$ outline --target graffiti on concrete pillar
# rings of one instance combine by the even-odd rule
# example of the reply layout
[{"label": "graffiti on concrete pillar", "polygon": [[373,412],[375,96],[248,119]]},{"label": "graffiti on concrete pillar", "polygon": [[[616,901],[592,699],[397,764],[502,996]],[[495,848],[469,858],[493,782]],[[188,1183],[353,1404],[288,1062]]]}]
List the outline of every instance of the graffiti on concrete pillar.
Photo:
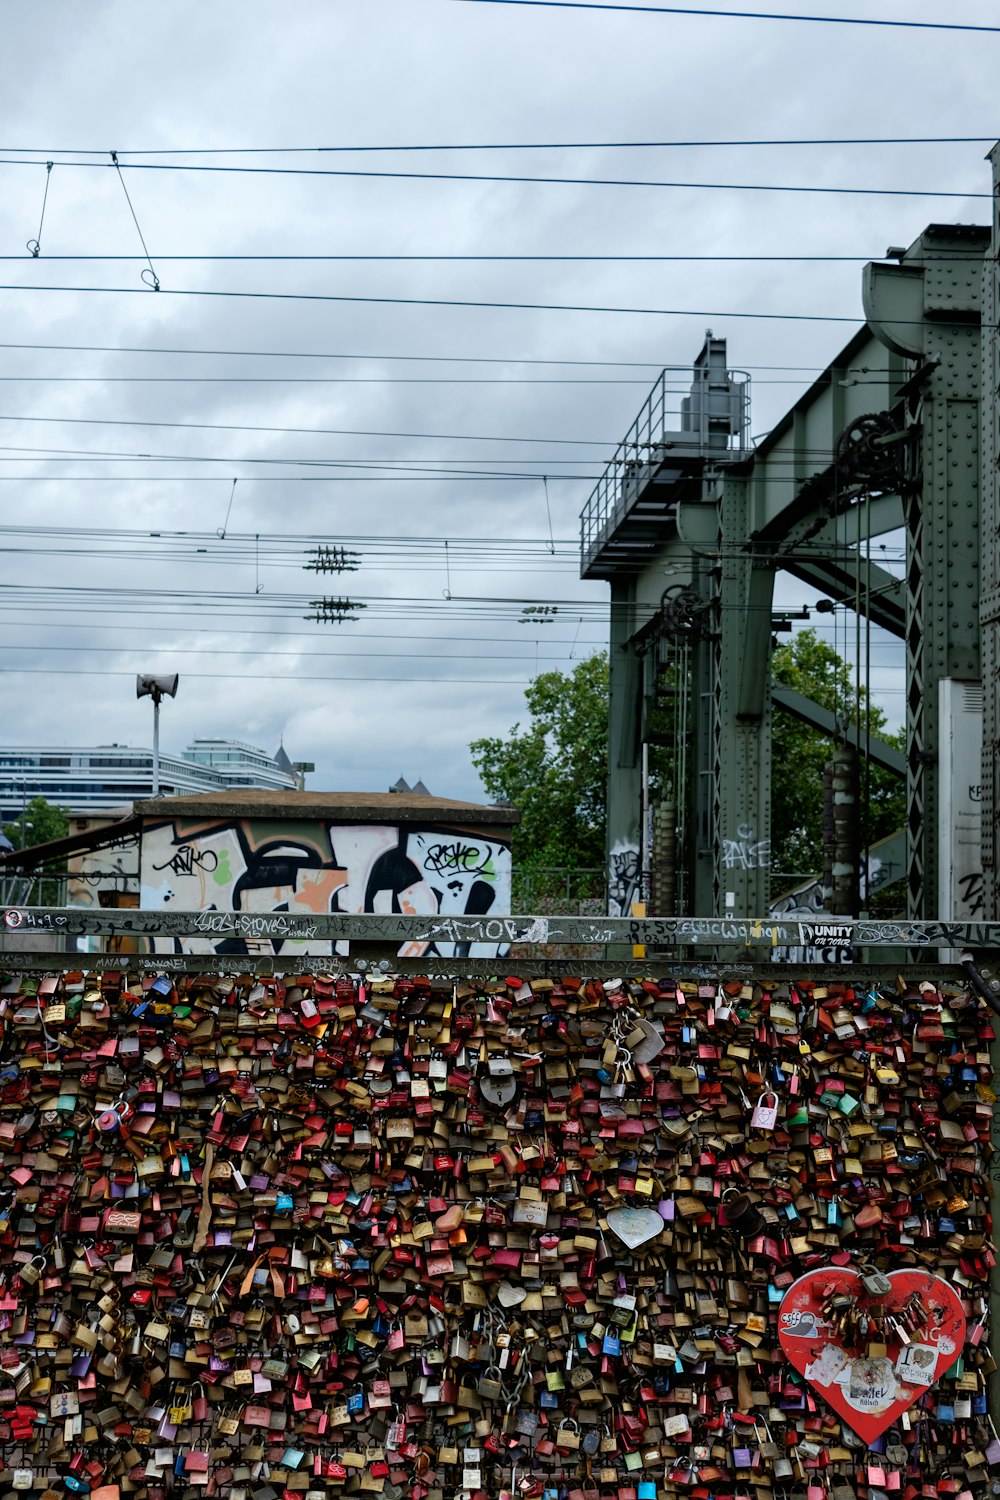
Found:
[{"label": "graffiti on concrete pillar", "polygon": [[618,841],[611,849],[609,859],[609,916],[629,916],[633,905],[640,900],[641,882],[641,868],[640,853],[637,845]]}]

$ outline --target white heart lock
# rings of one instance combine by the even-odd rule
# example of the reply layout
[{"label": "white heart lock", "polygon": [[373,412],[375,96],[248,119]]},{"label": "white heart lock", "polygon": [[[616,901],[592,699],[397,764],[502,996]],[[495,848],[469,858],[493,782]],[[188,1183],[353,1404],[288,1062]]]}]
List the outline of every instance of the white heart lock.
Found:
[{"label": "white heart lock", "polygon": [[608,1226],[620,1241],[628,1248],[635,1248],[657,1237],[664,1229],[664,1221],[657,1210],[650,1208],[618,1208],[609,1212],[607,1216]]},{"label": "white heart lock", "polygon": [[497,1288],[497,1299],[503,1307],[507,1308],[520,1305],[527,1295],[527,1290],[524,1286],[512,1284],[504,1281]]}]

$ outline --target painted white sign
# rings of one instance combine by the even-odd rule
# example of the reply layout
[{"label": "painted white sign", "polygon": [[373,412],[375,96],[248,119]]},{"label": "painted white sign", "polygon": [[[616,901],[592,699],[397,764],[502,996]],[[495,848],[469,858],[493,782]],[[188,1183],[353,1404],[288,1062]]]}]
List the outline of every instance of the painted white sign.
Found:
[{"label": "painted white sign", "polygon": [[981,682],[943,679],[939,682],[939,789],[938,832],[939,862],[937,916],[943,920],[981,920],[983,883],[980,835],[981,767],[983,711],[983,695]]}]

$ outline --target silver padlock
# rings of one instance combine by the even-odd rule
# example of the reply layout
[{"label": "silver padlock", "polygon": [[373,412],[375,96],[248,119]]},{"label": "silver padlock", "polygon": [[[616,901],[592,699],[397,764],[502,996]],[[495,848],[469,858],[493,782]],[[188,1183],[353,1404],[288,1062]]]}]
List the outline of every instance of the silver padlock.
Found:
[{"label": "silver padlock", "polygon": [[892,1283],[886,1274],[873,1267],[866,1267],[861,1270],[862,1287],[870,1296],[881,1297],[889,1295],[892,1290]]},{"label": "silver padlock", "polygon": [[511,1102],[517,1091],[517,1081],[510,1058],[489,1058],[487,1072],[479,1081],[479,1090],[482,1097],[490,1104],[498,1108],[504,1107]]}]

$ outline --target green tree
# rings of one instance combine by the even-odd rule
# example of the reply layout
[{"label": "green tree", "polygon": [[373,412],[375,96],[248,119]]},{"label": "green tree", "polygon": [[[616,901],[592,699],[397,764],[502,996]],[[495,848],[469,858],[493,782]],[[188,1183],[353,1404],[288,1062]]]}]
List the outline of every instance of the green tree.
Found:
[{"label": "green tree", "polygon": [[69,814],[63,809],[48,802],[43,796],[36,796],[28,802],[22,814],[15,820],[4,825],[3,831],[15,848],[22,849],[67,836],[69,829]]},{"label": "green tree", "polygon": [[[15,849],[25,849],[66,836],[69,831],[69,815],[65,810],[48,802],[42,795],[29,800],[20,817],[3,826],[3,831]],[[31,899],[38,904],[55,904],[63,899],[59,882],[55,880],[41,880]],[[65,858],[45,863],[43,872],[66,870]]]},{"label": "green tree", "polygon": [[471,757],[487,793],[496,800],[509,802],[520,811],[523,820],[513,834],[513,866],[526,874],[546,869],[576,870],[588,867],[603,868],[605,859],[605,817],[608,759],[608,713],[609,679],[607,655],[602,653],[579,662],[570,673],[552,670],[536,677],[524,692],[530,718],[523,728],[519,722],[506,735],[479,739],[470,744]]},{"label": "green tree", "polygon": [[[794,875],[820,872],[823,862],[823,768],[832,755],[834,741],[777,708],[772,719],[772,786],[771,827],[772,865],[775,871]],[[776,649],[772,658],[772,678],[798,691],[829,710],[855,717],[855,692],[851,671],[839,654],[810,628],[798,632],[791,642]],[[905,814],[905,786],[902,778],[873,765],[870,775],[870,843],[891,833],[903,825]],[[870,704],[870,733],[900,749],[904,748],[904,732],[887,732],[885,712],[876,704]],[[862,747],[864,743],[868,695],[863,685],[860,693]]]}]

